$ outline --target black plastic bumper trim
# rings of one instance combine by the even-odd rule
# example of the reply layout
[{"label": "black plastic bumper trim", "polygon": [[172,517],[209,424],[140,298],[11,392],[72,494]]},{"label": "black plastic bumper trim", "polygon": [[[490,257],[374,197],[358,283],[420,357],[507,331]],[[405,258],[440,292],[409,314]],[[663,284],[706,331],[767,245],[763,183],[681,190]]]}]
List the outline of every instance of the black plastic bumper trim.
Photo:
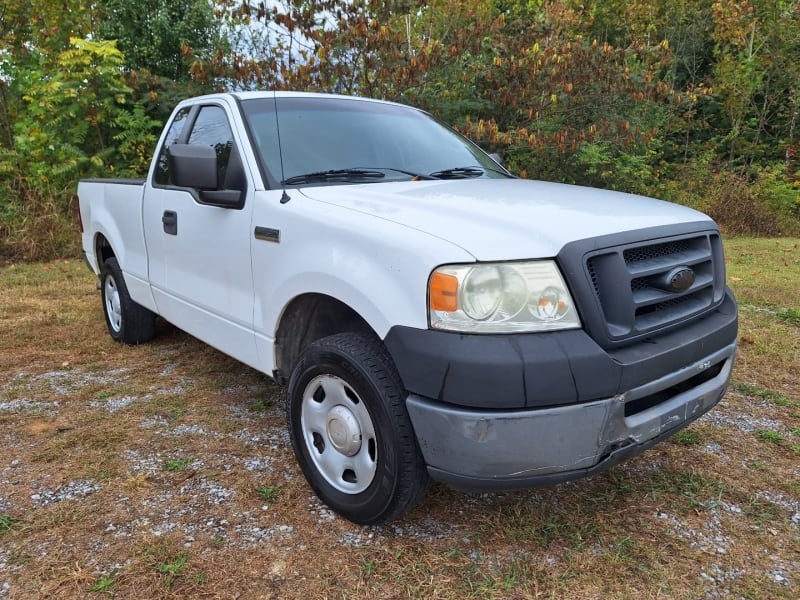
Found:
[{"label": "black plastic bumper trim", "polygon": [[611,397],[660,378],[736,341],[738,322],[735,300],[729,290],[722,305],[707,315],[681,328],[610,351],[604,350],[582,330],[531,334],[471,335],[397,326],[390,330],[385,342],[408,392],[437,401],[464,407],[498,409],[542,408]]}]

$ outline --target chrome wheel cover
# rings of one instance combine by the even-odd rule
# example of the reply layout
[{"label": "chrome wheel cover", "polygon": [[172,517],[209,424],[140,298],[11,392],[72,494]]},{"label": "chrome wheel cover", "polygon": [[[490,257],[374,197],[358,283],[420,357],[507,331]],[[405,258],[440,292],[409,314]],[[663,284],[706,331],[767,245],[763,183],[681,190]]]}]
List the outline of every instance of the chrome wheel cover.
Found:
[{"label": "chrome wheel cover", "polygon": [[328,374],[315,377],[307,385],[303,393],[301,412],[301,427],[303,439],[312,462],[321,476],[338,491],[349,494],[357,494],[366,490],[374,479],[377,468],[377,440],[373,422],[364,403],[350,386],[341,378]]}]

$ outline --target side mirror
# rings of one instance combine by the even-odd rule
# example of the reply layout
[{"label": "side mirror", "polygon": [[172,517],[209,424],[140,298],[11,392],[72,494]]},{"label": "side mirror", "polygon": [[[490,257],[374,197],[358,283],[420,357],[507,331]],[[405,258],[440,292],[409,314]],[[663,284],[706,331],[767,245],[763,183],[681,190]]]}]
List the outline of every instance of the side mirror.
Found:
[{"label": "side mirror", "polygon": [[172,182],[177,186],[195,188],[199,190],[214,190],[218,189],[217,175],[218,171],[217,156],[215,150],[208,145],[172,144],[168,149],[168,158]]},{"label": "side mirror", "polygon": [[222,208],[235,209],[241,209],[244,205],[244,191],[239,189],[219,189],[220,185],[218,178],[218,157],[213,147],[206,145],[184,144],[173,144],[168,149],[168,157],[172,183],[177,186],[196,189],[200,201],[205,204]]},{"label": "side mirror", "polygon": [[493,159],[497,164],[504,168],[505,168],[502,158],[500,154],[496,152],[488,154],[490,155],[488,156]]}]

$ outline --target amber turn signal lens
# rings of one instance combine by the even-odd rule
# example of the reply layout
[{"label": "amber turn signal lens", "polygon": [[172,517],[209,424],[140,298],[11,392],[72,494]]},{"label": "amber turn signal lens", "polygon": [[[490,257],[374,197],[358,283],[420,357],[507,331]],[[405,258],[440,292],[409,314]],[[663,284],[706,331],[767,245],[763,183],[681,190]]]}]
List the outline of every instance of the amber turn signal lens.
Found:
[{"label": "amber turn signal lens", "polygon": [[438,272],[435,272],[432,276],[430,282],[430,308],[435,311],[454,312],[457,310],[457,302],[458,280],[455,276]]}]

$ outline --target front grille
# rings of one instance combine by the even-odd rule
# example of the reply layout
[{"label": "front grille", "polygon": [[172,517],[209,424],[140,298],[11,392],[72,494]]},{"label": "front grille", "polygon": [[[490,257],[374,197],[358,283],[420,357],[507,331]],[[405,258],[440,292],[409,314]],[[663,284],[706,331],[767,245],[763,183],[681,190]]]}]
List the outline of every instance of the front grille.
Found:
[{"label": "front grille", "polygon": [[[703,233],[681,236],[671,239],[622,245],[592,252],[585,256],[586,271],[604,320],[610,341],[622,341],[662,329],[702,314],[722,301],[724,294],[724,268],[721,242],[717,233]],[[676,272],[690,270],[694,273],[694,280],[688,288],[677,292],[669,283]]]},{"label": "front grille", "polygon": [[691,250],[690,244],[684,240],[674,242],[655,244],[648,246],[627,249],[623,252],[624,260],[628,264],[647,261],[664,257],[669,258],[673,256]]}]

